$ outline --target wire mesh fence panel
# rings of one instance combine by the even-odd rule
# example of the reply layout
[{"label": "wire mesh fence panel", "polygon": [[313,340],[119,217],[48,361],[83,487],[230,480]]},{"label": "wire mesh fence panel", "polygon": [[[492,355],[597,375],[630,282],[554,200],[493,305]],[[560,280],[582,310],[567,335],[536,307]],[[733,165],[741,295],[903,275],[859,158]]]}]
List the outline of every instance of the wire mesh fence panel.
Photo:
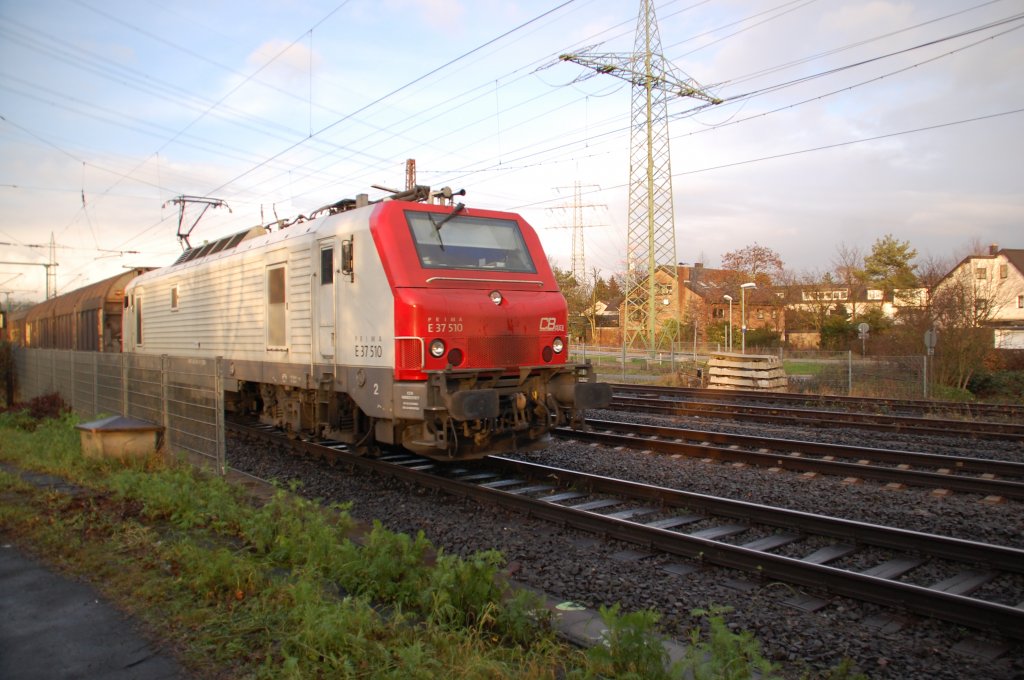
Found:
[{"label": "wire mesh fence panel", "polygon": [[97,375],[96,359],[99,353],[83,352],[75,352],[72,356],[72,408],[84,419],[93,419],[98,413],[96,401]]},{"label": "wire mesh fence panel", "polygon": [[126,393],[125,415],[159,424],[163,424],[162,401],[162,360],[160,356],[144,355],[126,355]]},{"label": "wire mesh fence panel", "polygon": [[20,402],[29,399],[34,386],[29,383],[34,379],[35,374],[30,365],[32,360],[32,356],[25,348],[13,347],[14,371],[14,380],[15,384],[14,395],[14,402]]},{"label": "wire mesh fence panel", "polygon": [[164,367],[164,396],[167,418],[166,422],[168,445],[193,452],[218,461],[218,467],[224,463],[218,457],[222,450],[223,432],[218,417],[221,413],[222,405],[218,379],[218,361],[211,359],[165,357]]},{"label": "wire mesh fence panel", "polygon": [[783,364],[788,382],[788,391],[797,393],[846,395],[850,391],[850,352],[808,351],[786,351],[782,353]]},{"label": "wire mesh fence panel", "polygon": [[[925,398],[924,358],[920,356],[879,357],[861,356],[849,351],[787,350],[776,348],[748,348],[746,355],[778,356],[782,362],[789,392],[813,394],[871,396],[894,398]],[[601,381],[632,384],[663,384],[683,386],[700,386],[706,383],[709,358],[729,352],[717,344],[699,344],[691,347],[684,344],[673,351],[651,352],[623,351],[622,347],[575,346],[569,360],[577,362],[590,361]]]},{"label": "wire mesh fence panel", "polygon": [[73,360],[73,352],[69,350],[53,350],[51,354],[51,367],[54,391],[60,394],[68,405],[74,408]]},{"label": "wire mesh fence panel", "polygon": [[52,375],[50,367],[51,361],[49,356],[50,350],[33,350],[22,348],[14,348],[16,381],[15,402],[24,402],[52,392]]},{"label": "wire mesh fence panel", "polygon": [[223,470],[224,434],[222,384],[219,361],[215,359],[179,358],[173,357],[15,348],[15,372],[19,389],[17,398],[22,401],[57,392],[82,419],[91,419],[101,415],[126,415],[165,427],[165,444],[170,450],[191,452],[215,459],[218,469]]},{"label": "wire mesh fence panel", "polygon": [[893,399],[920,399],[924,397],[924,358],[920,356],[899,356],[897,357],[877,357],[855,358],[851,365],[852,383],[851,394],[855,396],[872,396]]},{"label": "wire mesh fence panel", "polygon": [[112,415],[124,413],[122,381],[124,355],[99,353],[94,355],[96,368],[95,380],[96,388],[96,415]]},{"label": "wire mesh fence panel", "polygon": [[621,347],[576,345],[569,358],[571,362],[591,362],[600,381],[633,384],[669,384],[699,386],[703,375],[703,366],[711,352],[717,351],[717,345],[677,346],[674,350],[648,351],[623,351]]}]

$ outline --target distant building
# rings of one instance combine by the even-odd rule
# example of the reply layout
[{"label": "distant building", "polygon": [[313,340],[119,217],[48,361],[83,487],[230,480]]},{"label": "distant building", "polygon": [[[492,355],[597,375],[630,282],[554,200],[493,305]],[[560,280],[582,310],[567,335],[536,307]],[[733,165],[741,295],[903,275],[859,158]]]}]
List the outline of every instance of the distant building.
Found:
[{"label": "distant building", "polygon": [[890,292],[868,285],[848,286],[840,283],[826,282],[775,287],[773,291],[783,302],[786,311],[785,340],[790,347],[804,349],[817,349],[821,340],[820,329],[827,317],[839,315],[846,320],[862,316],[872,309],[878,309],[885,318],[895,319],[901,310],[926,307],[928,300],[927,288],[899,289]]},{"label": "distant building", "polygon": [[[741,345],[742,314],[745,306],[747,330],[766,328],[783,333],[785,321],[784,309],[770,289],[748,289],[741,294],[740,284],[747,282],[738,271],[704,267],[701,263],[676,266],[676,280],[672,279],[670,271],[660,267],[655,273],[655,315],[657,328],[662,328],[670,320],[676,320],[680,327],[688,328],[687,336],[679,341],[705,343],[709,341],[709,329],[728,327],[730,305],[725,296],[732,296],[733,347],[738,351]],[[619,326],[625,327],[625,304],[619,306]],[[648,286],[646,280],[639,285]],[[718,343],[725,346],[721,338]]]},{"label": "distant building", "polygon": [[972,305],[978,324],[993,329],[994,347],[998,349],[1024,349],[1024,249],[1001,249],[993,243],[987,255],[972,255],[963,259],[933,287],[932,295],[933,299],[943,291],[956,287],[965,304]]}]

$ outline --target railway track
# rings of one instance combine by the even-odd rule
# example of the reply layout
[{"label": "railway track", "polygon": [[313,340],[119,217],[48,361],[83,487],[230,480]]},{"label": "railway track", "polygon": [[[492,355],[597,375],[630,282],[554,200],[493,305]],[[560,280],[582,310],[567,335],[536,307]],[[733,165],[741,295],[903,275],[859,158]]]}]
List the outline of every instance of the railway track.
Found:
[{"label": "railway track", "polygon": [[561,428],[555,431],[558,436],[608,445],[651,450],[665,453],[803,472],[809,472],[861,479],[1015,499],[1024,499],[1024,463],[832,444],[745,435],[700,431],[674,427],[599,420],[587,420],[592,430],[584,431]]},{"label": "railway track", "polygon": [[853,427],[872,430],[947,437],[954,433],[968,438],[985,439],[1002,439],[1024,443],[1024,424],[984,421],[969,421],[870,413],[833,411],[799,408],[682,400],[663,396],[624,396],[615,387],[610,409],[649,414],[698,417],[826,428]]},{"label": "railway track", "polygon": [[613,387],[614,392],[625,396],[634,395],[666,397],[674,399],[708,402],[788,405],[805,408],[913,415],[929,415],[974,419],[1003,418],[1010,420],[1024,421],[1024,405],[1008,404],[975,403],[848,396],[755,391],[622,384],[617,382]]},{"label": "railway track", "polygon": [[[669,565],[666,570],[680,575],[706,564],[742,570],[758,578],[781,581],[909,611],[971,627],[993,630],[1011,638],[1024,639],[1024,609],[1016,602],[1024,598],[1024,550],[890,528],[681,491],[491,456],[473,467],[446,465],[401,452],[377,458],[362,458],[348,454],[342,444],[289,441],[310,456],[373,471],[417,485],[468,498],[668,554],[696,561]],[[803,596],[792,604],[811,611],[828,603],[824,599]],[[265,431],[229,422],[230,429],[267,437],[275,436]]]}]

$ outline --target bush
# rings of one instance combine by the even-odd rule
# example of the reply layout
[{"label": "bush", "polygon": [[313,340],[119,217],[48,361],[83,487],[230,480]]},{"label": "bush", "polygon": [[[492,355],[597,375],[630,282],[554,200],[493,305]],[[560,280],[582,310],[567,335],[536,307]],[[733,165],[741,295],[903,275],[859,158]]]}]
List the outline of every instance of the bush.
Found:
[{"label": "bush", "polygon": [[[748,328],[745,343],[748,351],[752,348],[776,348],[780,346],[781,342],[781,334],[778,332],[766,327],[752,329]],[[734,329],[734,349],[737,344],[737,337],[738,333]]]},{"label": "bush", "polygon": [[4,405],[9,408],[12,405],[15,388],[15,373],[13,351],[13,345],[8,341],[0,341],[0,393],[4,398]]},{"label": "bush", "polygon": [[1024,401],[1024,370],[993,371],[979,371],[968,381],[967,389],[977,397],[994,400],[1019,402]]},{"label": "bush", "polygon": [[17,427],[32,432],[39,421],[50,419],[57,419],[70,412],[70,408],[57,392],[37,397],[26,403],[15,403],[0,409],[0,413],[14,414],[14,416],[20,423]]}]

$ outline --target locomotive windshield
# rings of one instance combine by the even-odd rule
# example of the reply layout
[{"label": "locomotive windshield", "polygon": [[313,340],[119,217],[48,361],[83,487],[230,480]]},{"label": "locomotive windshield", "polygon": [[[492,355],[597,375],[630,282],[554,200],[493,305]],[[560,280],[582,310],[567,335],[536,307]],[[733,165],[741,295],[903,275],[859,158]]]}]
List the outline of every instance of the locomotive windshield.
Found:
[{"label": "locomotive windshield", "polygon": [[473,217],[454,215],[442,223],[446,216],[423,212],[406,211],[406,215],[421,264],[426,269],[445,269],[497,270],[525,273],[536,273],[536,269],[518,225],[514,220]]}]

